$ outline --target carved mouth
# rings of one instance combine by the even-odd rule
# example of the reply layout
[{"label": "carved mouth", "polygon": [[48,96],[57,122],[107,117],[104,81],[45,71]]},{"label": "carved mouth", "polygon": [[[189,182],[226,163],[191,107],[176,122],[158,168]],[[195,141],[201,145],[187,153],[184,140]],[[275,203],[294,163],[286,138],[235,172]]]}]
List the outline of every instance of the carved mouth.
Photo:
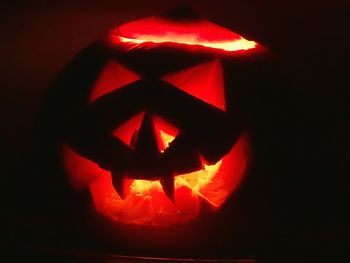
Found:
[{"label": "carved mouth", "polygon": [[194,172],[175,176],[174,181],[174,202],[171,201],[163,190],[160,180],[152,181],[148,180],[130,179],[126,178],[123,184],[125,195],[123,200],[113,186],[111,173],[102,169],[95,163],[81,156],[75,152],[68,146],[64,145],[63,150],[65,165],[72,184],[78,188],[88,188],[91,194],[94,205],[98,213],[113,221],[125,224],[129,224],[149,226],[167,226],[175,224],[182,223],[195,219],[199,215],[202,202],[206,202],[214,209],[218,209],[229,197],[237,187],[243,178],[247,167],[249,149],[248,139],[246,135],[242,135],[233,147],[230,152],[214,165],[204,165],[204,169]]}]

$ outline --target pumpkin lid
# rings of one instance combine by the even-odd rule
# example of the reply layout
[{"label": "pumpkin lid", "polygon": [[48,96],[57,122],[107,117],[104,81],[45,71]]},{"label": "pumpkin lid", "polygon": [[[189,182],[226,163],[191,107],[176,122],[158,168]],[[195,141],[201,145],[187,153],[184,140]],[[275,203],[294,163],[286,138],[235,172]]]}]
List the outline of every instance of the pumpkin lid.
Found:
[{"label": "pumpkin lid", "polygon": [[145,47],[149,48],[153,46],[174,44],[184,46],[195,46],[231,52],[253,49],[257,46],[257,42],[248,40],[237,34],[225,28],[215,24],[207,20],[200,18],[191,8],[183,7],[178,7],[159,16],[154,16],[134,21],[116,27],[109,33],[113,43],[129,46],[127,48]]}]

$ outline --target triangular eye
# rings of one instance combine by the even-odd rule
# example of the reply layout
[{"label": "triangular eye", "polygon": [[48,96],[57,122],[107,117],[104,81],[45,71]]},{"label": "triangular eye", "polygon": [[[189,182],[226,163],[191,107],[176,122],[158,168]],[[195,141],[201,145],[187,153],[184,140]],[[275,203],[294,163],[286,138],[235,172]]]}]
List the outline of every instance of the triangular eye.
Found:
[{"label": "triangular eye", "polygon": [[220,63],[218,60],[214,60],[207,63],[196,66],[183,71],[170,74],[163,77],[163,80],[173,85],[189,94],[206,102],[224,111],[226,110],[225,96],[224,92],[223,71]]},{"label": "triangular eye", "polygon": [[94,101],[98,98],[104,95],[122,87],[128,84],[136,81],[141,78],[135,73],[131,71],[115,61],[109,61],[100,74],[92,90],[90,97],[90,102]]},{"label": "triangular eye", "polygon": [[142,112],[133,117],[121,125],[116,129],[113,131],[113,135],[119,139],[132,148],[133,144],[133,136],[135,136],[142,122],[144,114],[144,112]]}]

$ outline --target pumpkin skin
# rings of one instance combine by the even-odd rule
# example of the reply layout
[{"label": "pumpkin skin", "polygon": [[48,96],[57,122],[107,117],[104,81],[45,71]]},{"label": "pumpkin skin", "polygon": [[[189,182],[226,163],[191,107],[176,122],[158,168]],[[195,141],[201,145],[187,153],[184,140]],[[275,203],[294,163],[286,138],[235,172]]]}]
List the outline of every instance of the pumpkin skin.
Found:
[{"label": "pumpkin skin", "polygon": [[[135,225],[149,228],[174,226],[197,220],[206,212],[216,214],[241,183],[246,174],[250,157],[249,144],[244,118],[239,111],[232,89],[236,83],[230,73],[249,61],[262,48],[255,43],[238,49],[226,50],[216,44],[228,37],[229,41],[247,41],[234,33],[201,19],[192,21],[161,17],[158,22],[170,30],[177,30],[177,35],[185,35],[197,28],[212,32],[210,37],[203,35],[201,40],[193,43],[180,38],[162,40],[148,32],[140,34],[155,37],[156,41],[146,40],[132,42],[136,29],[156,19],[136,21],[113,30],[107,37],[84,50],[66,69],[55,85],[52,102],[49,110],[51,118],[55,120],[55,130],[60,146],[62,164],[71,183],[79,191],[89,191],[94,210],[112,224]],[[117,37],[122,30],[125,35]]]}]

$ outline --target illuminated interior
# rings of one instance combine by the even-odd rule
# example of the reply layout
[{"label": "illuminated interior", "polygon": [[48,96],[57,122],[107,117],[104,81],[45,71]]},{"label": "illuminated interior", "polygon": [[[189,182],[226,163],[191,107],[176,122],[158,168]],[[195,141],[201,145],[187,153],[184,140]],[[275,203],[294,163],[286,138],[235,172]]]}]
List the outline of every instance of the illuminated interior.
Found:
[{"label": "illuminated interior", "polygon": [[213,61],[192,67],[183,71],[170,74],[162,78],[166,81],[189,94],[206,102],[224,111],[226,110],[226,107],[224,89],[223,74],[221,65],[218,60],[213,60]]},{"label": "illuminated interior", "polygon": [[[75,152],[66,144],[63,148],[65,166],[72,183],[78,189],[88,188],[91,194],[94,205],[98,212],[111,220],[125,224],[132,224],[150,226],[166,226],[186,222],[195,219],[199,215],[201,203],[206,202],[214,209],[218,209],[227,199],[241,182],[247,166],[248,148],[248,141],[246,136],[242,136],[229,153],[221,160],[214,165],[204,165],[204,169],[199,171],[187,174],[179,175],[175,177],[175,202],[170,201],[163,191],[159,181],[153,181],[126,179],[125,184],[125,199],[121,198],[113,187],[110,172],[103,170],[96,164],[89,160],[84,158]],[[166,145],[167,141],[166,135],[163,139]]]},{"label": "illuminated interior", "polygon": [[175,139],[179,132],[179,130],[174,126],[173,125],[162,118],[156,115],[152,118],[155,134],[157,140],[158,146],[158,148],[160,152],[164,152],[165,149],[169,147],[170,143]]},{"label": "illuminated interior", "polygon": [[141,78],[135,73],[129,70],[114,60],[110,60],[106,65],[103,70],[100,74],[92,90],[90,97],[90,102],[92,102],[104,95],[120,88],[128,84],[136,81]]},{"label": "illuminated interior", "polygon": [[[209,62],[205,63],[186,69],[182,71],[169,74],[163,77],[163,80],[169,83],[191,95],[204,101],[224,111],[226,110],[225,95],[222,64],[216,59]],[[90,98],[91,103],[100,97],[120,88],[128,84],[139,80],[140,78],[137,74],[129,70],[114,60],[110,60],[106,65],[100,74],[92,90]],[[129,123],[126,127],[130,127]],[[140,120],[140,115],[137,119]]]},{"label": "illuminated interior", "polygon": [[[159,152],[163,152],[175,138],[179,132],[177,128],[168,122],[158,116],[152,116],[152,121],[154,128],[154,135],[156,139]],[[131,148],[134,148],[132,144],[132,140],[133,136],[139,129],[143,120],[144,112],[142,112],[134,116],[124,123],[118,126],[113,132],[114,136],[119,139]]]},{"label": "illuminated interior", "polygon": [[132,144],[131,146],[132,139],[134,132],[138,130],[140,126],[143,119],[144,113],[145,112],[142,112],[134,116],[124,123],[120,125],[113,131],[113,135],[117,138],[119,139],[131,148],[133,148]]},{"label": "illuminated interior", "polygon": [[143,46],[147,46],[149,47],[155,44],[166,44],[173,43],[185,46],[198,46],[206,48],[221,50],[230,52],[253,49],[257,46],[256,42],[248,40],[231,31],[206,20],[198,20],[187,22],[174,21],[163,18],[155,17],[133,21],[117,27],[111,32],[110,37],[113,43],[118,44],[125,44],[132,48]]}]

